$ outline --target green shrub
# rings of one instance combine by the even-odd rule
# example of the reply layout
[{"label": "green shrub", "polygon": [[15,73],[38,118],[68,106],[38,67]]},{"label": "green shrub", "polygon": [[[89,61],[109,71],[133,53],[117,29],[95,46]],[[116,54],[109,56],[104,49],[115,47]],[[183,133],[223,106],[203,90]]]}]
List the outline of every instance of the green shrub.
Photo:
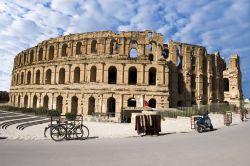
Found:
[{"label": "green shrub", "polygon": [[38,115],[47,115],[48,111],[48,109],[46,108],[40,107],[42,108],[38,108],[35,110],[35,114]]},{"label": "green shrub", "polygon": [[67,120],[75,120],[77,115],[78,114],[71,112],[69,112],[65,114]]},{"label": "green shrub", "polygon": [[32,108],[21,108],[22,113],[35,113],[36,110]]},{"label": "green shrub", "polygon": [[55,110],[51,109],[53,110],[48,110],[47,115],[48,116],[56,116],[56,117],[60,116],[62,112],[58,110]]}]

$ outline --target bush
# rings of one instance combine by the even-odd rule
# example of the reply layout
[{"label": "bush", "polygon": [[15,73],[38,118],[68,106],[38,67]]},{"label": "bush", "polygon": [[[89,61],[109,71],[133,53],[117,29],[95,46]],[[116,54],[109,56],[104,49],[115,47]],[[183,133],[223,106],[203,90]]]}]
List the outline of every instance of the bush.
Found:
[{"label": "bush", "polygon": [[48,116],[56,116],[56,117],[60,116],[62,112],[58,110],[55,110],[51,109],[53,110],[48,110],[47,115]]},{"label": "bush", "polygon": [[40,107],[42,108],[37,108],[35,112],[35,115],[47,115],[48,111],[48,109],[46,108]]},{"label": "bush", "polygon": [[67,120],[72,120],[72,121],[76,119],[77,114],[72,112],[69,112],[65,114]]},{"label": "bush", "polygon": [[19,109],[23,112],[21,113],[35,113],[37,111],[35,109],[31,108],[27,108],[23,107],[25,108],[21,108]]}]

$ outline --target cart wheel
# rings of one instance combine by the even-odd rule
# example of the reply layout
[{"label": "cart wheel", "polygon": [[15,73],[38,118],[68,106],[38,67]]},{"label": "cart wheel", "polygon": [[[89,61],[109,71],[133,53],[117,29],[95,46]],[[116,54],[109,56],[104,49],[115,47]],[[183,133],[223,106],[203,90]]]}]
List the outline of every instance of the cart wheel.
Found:
[{"label": "cart wheel", "polygon": [[62,141],[66,136],[66,128],[64,126],[60,125],[59,126],[55,126],[51,127],[51,133],[50,131],[51,138],[55,141]]},{"label": "cart wheel", "polygon": [[202,127],[198,125],[197,127],[197,131],[200,133],[204,132],[203,131],[203,128]]}]

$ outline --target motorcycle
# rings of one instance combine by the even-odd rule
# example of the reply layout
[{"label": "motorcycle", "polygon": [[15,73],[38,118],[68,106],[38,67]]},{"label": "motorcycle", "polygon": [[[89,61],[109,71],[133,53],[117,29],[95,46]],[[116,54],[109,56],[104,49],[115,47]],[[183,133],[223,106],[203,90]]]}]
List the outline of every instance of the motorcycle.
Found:
[{"label": "motorcycle", "polygon": [[201,133],[205,130],[210,129],[210,131],[213,131],[213,126],[211,122],[211,120],[208,115],[208,113],[207,113],[202,116],[196,118],[196,131],[200,133]]}]

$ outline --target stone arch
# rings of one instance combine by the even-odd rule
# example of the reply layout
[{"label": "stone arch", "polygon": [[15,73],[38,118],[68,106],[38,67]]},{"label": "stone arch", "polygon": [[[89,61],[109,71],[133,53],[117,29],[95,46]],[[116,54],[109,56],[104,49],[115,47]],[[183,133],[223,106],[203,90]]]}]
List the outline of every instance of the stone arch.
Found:
[{"label": "stone arch", "polygon": [[77,42],[76,47],[76,55],[81,54],[82,54],[81,47],[82,47],[82,43],[81,42]]},{"label": "stone arch", "polygon": [[116,101],[114,97],[111,97],[107,99],[107,113],[111,114],[109,115],[113,117],[115,116],[116,108]]},{"label": "stone arch", "polygon": [[30,57],[29,62],[32,63],[33,63],[34,59],[34,50],[31,50],[30,55]]},{"label": "stone arch", "polygon": [[61,112],[62,112],[63,108],[63,98],[60,94],[58,97],[57,95],[56,102],[56,109]]},{"label": "stone arch", "polygon": [[74,70],[74,83],[80,83],[80,68],[78,67],[77,66]]},{"label": "stone arch", "polygon": [[133,96],[132,98],[129,98],[127,102],[127,106],[130,107],[136,107],[136,100]]},{"label": "stone arch", "polygon": [[67,48],[68,46],[65,42],[62,46],[61,55],[61,57],[67,57]]},{"label": "stone arch", "polygon": [[42,61],[43,59],[43,48],[40,48],[39,50],[38,57],[38,61]]},{"label": "stone arch", "polygon": [[96,40],[92,40],[91,45],[91,53],[97,53],[97,41]]},{"label": "stone arch", "polygon": [[21,107],[21,97],[22,96],[18,95],[18,107]]},{"label": "stone arch", "polygon": [[77,114],[78,110],[77,112],[78,108],[78,98],[75,96],[74,95],[71,99],[71,112],[76,113]]},{"label": "stone arch", "polygon": [[27,76],[27,84],[31,84],[31,71],[28,71]]},{"label": "stone arch", "polygon": [[136,59],[138,57],[138,53],[136,48],[131,48],[129,53],[129,57],[132,59]]},{"label": "stone arch", "polygon": [[35,94],[33,97],[33,101],[32,108],[37,108],[37,102],[38,98]]},{"label": "stone arch", "polygon": [[108,73],[108,84],[116,84],[117,82],[117,70],[115,66],[111,66],[110,68],[109,66]]},{"label": "stone arch", "polygon": [[18,58],[18,64],[21,65],[21,55],[19,55]]},{"label": "stone arch", "polygon": [[20,84],[19,83],[19,74],[17,72],[16,77],[16,85]]},{"label": "stone arch", "polygon": [[24,98],[24,107],[26,107],[27,109],[28,105],[28,95],[25,95]]},{"label": "stone arch", "polygon": [[25,51],[23,58],[24,58],[23,62],[25,63],[23,64],[26,64],[27,56]]},{"label": "stone arch", "polygon": [[36,84],[40,84],[40,70],[37,70],[36,73],[36,78],[35,82]]},{"label": "stone arch", "polygon": [[116,40],[112,39],[110,43],[110,54],[113,54],[115,49],[116,52],[117,51],[119,46]]},{"label": "stone arch", "polygon": [[96,73],[97,71],[96,66],[92,66],[90,70],[90,82],[96,82]]},{"label": "stone arch", "polygon": [[223,81],[224,87],[224,91],[227,92],[229,91],[229,79],[228,78],[224,78]]},{"label": "stone arch", "polygon": [[43,99],[43,107],[47,109],[49,108],[49,99],[48,95],[45,95]]},{"label": "stone arch", "polygon": [[65,69],[63,68],[62,67],[59,71],[59,84],[65,84]]},{"label": "stone arch", "polygon": [[148,106],[152,108],[156,108],[156,100],[153,98],[152,97],[149,101]]},{"label": "stone arch", "polygon": [[157,73],[155,72],[157,72],[156,68],[152,67],[149,69],[148,76],[148,84],[151,85],[156,85],[156,81]]},{"label": "stone arch", "polygon": [[52,74],[51,68],[50,70],[49,68],[46,72],[45,80],[45,84],[51,84]]},{"label": "stone arch", "polygon": [[21,75],[21,84],[24,84],[24,72],[22,72]]},{"label": "stone arch", "polygon": [[136,67],[133,66],[129,68],[128,73],[128,84],[131,85],[136,85],[137,83],[137,71]]},{"label": "stone arch", "polygon": [[88,103],[88,115],[93,115],[93,114],[95,111],[95,99],[92,95],[90,98],[89,96]]},{"label": "stone arch", "polygon": [[151,52],[148,57],[149,62],[150,61],[153,61],[154,60],[154,56]]},{"label": "stone arch", "polygon": [[54,46],[52,44],[49,48],[49,57],[48,58],[49,60],[53,60],[54,58]]},{"label": "stone arch", "polygon": [[169,55],[169,49],[165,48],[164,48],[162,52],[162,55],[164,59],[168,59]]}]

